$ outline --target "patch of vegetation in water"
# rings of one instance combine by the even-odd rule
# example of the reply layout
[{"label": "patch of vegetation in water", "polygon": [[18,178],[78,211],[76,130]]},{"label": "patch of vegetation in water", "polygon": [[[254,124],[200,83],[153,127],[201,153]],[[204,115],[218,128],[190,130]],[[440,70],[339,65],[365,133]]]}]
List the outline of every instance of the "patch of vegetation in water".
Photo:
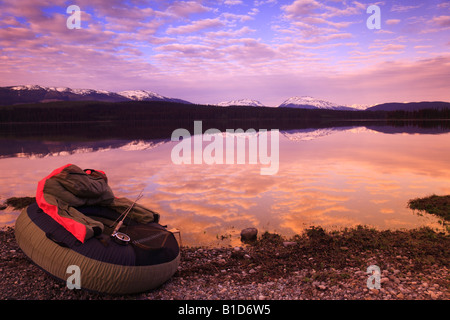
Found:
[{"label": "patch of vegetation in water", "polygon": [[408,206],[410,209],[422,211],[436,216],[442,218],[441,223],[449,229],[450,217],[450,195],[440,196],[434,194],[428,197],[412,199],[408,201]]},{"label": "patch of vegetation in water", "polygon": [[6,207],[11,207],[15,209],[13,210],[20,210],[32,204],[36,201],[35,197],[11,197],[6,200],[4,204],[6,209]]}]

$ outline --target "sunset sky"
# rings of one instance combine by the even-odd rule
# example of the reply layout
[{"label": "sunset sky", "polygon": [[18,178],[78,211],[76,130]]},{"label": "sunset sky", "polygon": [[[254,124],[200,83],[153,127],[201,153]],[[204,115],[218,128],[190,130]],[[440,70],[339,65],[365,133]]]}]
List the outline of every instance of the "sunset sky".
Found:
[{"label": "sunset sky", "polygon": [[[114,91],[146,89],[170,97],[183,99],[196,103],[214,103],[245,98],[258,100],[269,106],[277,106],[289,97],[306,95],[347,105],[430,100],[450,101],[450,2],[446,0],[417,1],[413,0],[392,1],[280,0],[194,0],[190,1],[130,0],[0,0],[0,86],[27,84],[62,87],[99,89]],[[81,8],[81,29],[68,29],[66,23],[71,14],[65,12],[70,4]],[[365,23],[371,15],[366,9],[373,4],[378,5],[381,13],[381,29],[369,29]]]}]

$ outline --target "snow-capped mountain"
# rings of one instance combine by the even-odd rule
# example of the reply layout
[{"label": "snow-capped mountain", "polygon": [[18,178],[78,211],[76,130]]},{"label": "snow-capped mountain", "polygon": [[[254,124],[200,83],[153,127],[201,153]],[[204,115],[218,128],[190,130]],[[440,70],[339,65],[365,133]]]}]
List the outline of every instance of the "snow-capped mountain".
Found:
[{"label": "snow-capped mountain", "polygon": [[165,101],[183,103],[188,104],[192,104],[189,102],[184,100],[173,98],[166,97],[161,95],[154,92],[143,90],[128,90],[124,91],[118,92],[118,94],[128,99],[138,101]]},{"label": "snow-capped mountain", "polygon": [[19,95],[27,92],[36,91],[43,91],[59,93],[64,94],[73,94],[83,96],[93,95],[97,94],[98,95],[117,96],[118,94],[114,92],[102,90],[84,89],[74,89],[66,87],[46,87],[35,85],[19,85],[21,86],[7,87],[6,88],[19,92]]},{"label": "snow-capped mountain", "polygon": [[256,100],[246,99],[241,99],[239,100],[235,100],[223,102],[218,103],[217,106],[223,106],[221,107],[232,106],[247,106],[260,107],[264,107],[264,105],[260,102]]},{"label": "snow-capped mountain", "polygon": [[165,97],[158,94],[150,91],[138,90],[128,90],[126,91],[122,91],[117,93],[121,95],[132,100],[144,101],[147,99],[165,99]]},{"label": "snow-capped mountain", "polygon": [[296,96],[288,99],[278,106],[279,107],[293,108],[314,109],[322,109],[343,110],[357,110],[357,109],[343,105],[338,104],[324,100],[318,99],[308,96]]},{"label": "snow-capped mountain", "polygon": [[106,91],[102,90],[84,89],[74,89],[66,87],[51,87],[31,86],[16,86],[18,87],[13,87],[14,90],[31,90],[27,88],[36,88],[37,90],[41,89],[49,91],[55,91],[60,92],[71,93],[79,95],[100,94],[114,94],[111,92]]},{"label": "snow-capped mountain", "polygon": [[347,105],[348,107],[359,110],[365,110],[372,106],[373,105],[359,104],[354,104],[350,105]]},{"label": "snow-capped mountain", "polygon": [[163,101],[190,104],[190,102],[184,100],[166,97],[150,91],[136,90],[123,91],[118,93],[104,90],[84,89],[74,89],[66,87],[48,87],[36,85],[18,85],[20,86],[0,87],[0,105],[8,105],[24,103],[32,103],[56,101],[101,101],[106,102],[137,101]]},{"label": "snow-capped mountain", "polygon": [[[38,85],[18,85],[20,86],[7,87],[13,90],[39,90],[44,89],[47,87],[43,87]],[[63,91],[69,88],[60,88],[62,92]]]}]

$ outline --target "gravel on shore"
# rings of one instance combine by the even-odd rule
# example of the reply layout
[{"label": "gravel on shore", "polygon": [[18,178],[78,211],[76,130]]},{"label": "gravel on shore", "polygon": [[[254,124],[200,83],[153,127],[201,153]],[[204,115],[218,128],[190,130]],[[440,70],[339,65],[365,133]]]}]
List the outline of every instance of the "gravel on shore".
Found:
[{"label": "gravel on shore", "polygon": [[[256,242],[237,247],[209,248],[182,247],[181,252],[181,263],[175,275],[160,287],[148,292],[130,295],[110,295],[90,292],[85,290],[68,289],[65,282],[55,279],[34,264],[21,250],[15,240],[13,227],[0,229],[0,300],[10,299],[27,300],[146,300],[317,300],[334,300],[338,299],[361,300],[448,300],[450,296],[450,236],[427,228],[407,231],[379,231],[363,227],[348,229],[337,232],[327,232],[319,227],[312,227],[302,234],[287,240],[276,234],[263,233]],[[373,264],[380,268],[380,288],[369,289],[367,285],[368,276],[367,268]]]}]

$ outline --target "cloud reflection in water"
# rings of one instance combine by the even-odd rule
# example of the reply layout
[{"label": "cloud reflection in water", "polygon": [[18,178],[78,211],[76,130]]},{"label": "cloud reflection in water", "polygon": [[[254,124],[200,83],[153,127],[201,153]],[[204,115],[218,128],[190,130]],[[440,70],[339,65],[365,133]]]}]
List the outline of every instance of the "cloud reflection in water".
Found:
[{"label": "cloud reflection in water", "polygon": [[[161,213],[162,223],[181,230],[184,244],[207,245],[237,243],[240,230],[246,227],[257,227],[261,232],[268,231],[291,235],[297,233],[312,225],[333,228],[351,227],[361,224],[383,229],[413,228],[425,225],[439,227],[437,220],[430,216],[420,217],[405,207],[408,199],[433,194],[448,194],[450,190],[450,134],[426,135],[384,134],[369,130],[353,130],[336,130],[331,134],[323,134],[315,139],[289,139],[289,135],[280,135],[280,166],[278,174],[271,176],[260,176],[260,165],[210,165],[204,164],[176,165],[171,162],[170,153],[175,142],[159,143],[155,148],[136,148],[143,144],[135,143],[128,145],[137,147],[111,149],[100,152],[75,153],[56,157],[32,158],[0,158],[0,169],[2,180],[0,187],[1,200],[11,196],[33,196],[38,181],[54,169],[67,163],[72,163],[84,168],[96,168],[106,171],[112,188],[116,195],[133,198],[145,187],[144,198],[139,202]],[[12,214],[0,213],[0,224],[10,224],[14,221]]]}]

